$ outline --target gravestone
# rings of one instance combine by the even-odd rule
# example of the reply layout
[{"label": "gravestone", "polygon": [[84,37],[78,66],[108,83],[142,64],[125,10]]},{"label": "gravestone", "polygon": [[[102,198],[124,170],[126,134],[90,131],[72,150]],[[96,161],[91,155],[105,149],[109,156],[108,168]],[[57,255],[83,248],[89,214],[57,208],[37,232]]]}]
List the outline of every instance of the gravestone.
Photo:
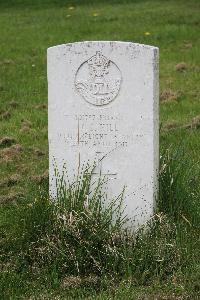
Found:
[{"label": "gravestone", "polygon": [[124,202],[126,215],[130,218],[130,222],[134,221],[133,227],[144,223],[152,216],[157,188],[159,155],[158,124],[158,48],[129,42],[80,42],[55,46],[48,49],[48,71],[49,149],[50,194],[52,198],[56,198],[56,185],[55,166],[61,175],[64,165],[66,165],[69,180],[71,180],[85,162],[96,162],[96,167],[93,172],[93,180],[101,175],[107,178],[107,195],[109,200],[119,195],[125,186]]}]

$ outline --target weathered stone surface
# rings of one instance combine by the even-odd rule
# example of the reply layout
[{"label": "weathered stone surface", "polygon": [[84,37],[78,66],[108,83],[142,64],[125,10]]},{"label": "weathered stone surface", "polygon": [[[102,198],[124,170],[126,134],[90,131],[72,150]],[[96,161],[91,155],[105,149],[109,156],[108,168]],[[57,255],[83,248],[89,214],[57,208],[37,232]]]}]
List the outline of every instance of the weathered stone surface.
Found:
[{"label": "weathered stone surface", "polygon": [[48,67],[49,129],[50,193],[53,198],[56,194],[56,179],[54,173],[55,163],[60,174],[65,163],[70,181],[84,162],[97,162],[97,166],[94,171],[94,180],[99,174],[107,176],[108,181],[107,189],[108,199],[119,195],[126,185],[124,202],[126,206],[125,213],[133,220],[135,225],[144,223],[152,215],[157,185],[157,176],[159,156],[158,141],[158,48],[154,47],[126,42],[82,42],[52,47],[48,49]]}]

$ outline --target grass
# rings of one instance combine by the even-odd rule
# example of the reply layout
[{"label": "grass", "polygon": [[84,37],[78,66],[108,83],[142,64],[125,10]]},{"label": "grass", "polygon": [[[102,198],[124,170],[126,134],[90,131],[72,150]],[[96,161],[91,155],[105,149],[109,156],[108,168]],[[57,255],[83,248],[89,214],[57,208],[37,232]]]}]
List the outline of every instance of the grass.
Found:
[{"label": "grass", "polygon": [[[200,112],[199,93],[199,26],[200,20],[199,16],[200,6],[198,0],[156,1],[51,1],[30,1],[26,0],[8,1],[0,0],[0,42],[1,46],[0,69],[0,184],[1,219],[3,258],[3,267],[2,284],[5,299],[27,298],[33,296],[37,298],[69,298],[107,299],[113,297],[117,299],[160,298],[197,298],[199,289],[199,247],[198,243],[199,179]],[[106,270],[100,275],[95,273],[90,281],[88,276],[66,272],[66,280],[70,279],[66,286],[71,284],[71,289],[63,288],[64,274],[58,270],[59,260],[54,267],[51,263],[48,268],[44,266],[35,269],[25,262],[24,253],[26,244],[22,238],[16,239],[21,232],[30,234],[24,238],[30,246],[31,238],[36,229],[45,234],[44,228],[49,228],[46,223],[52,211],[45,196],[34,204],[35,193],[38,189],[38,185],[44,185],[47,177],[48,161],[47,116],[46,49],[51,46],[81,40],[118,40],[131,41],[158,46],[160,50],[160,94],[161,150],[163,154],[161,163],[160,200],[158,204],[158,218],[155,223],[161,222],[164,233],[154,230],[154,239],[148,241],[148,233],[143,240],[144,244],[138,244],[132,258],[142,260],[136,265],[143,267],[143,271],[129,270],[131,275],[114,276]],[[167,248],[161,246],[165,236],[178,252],[177,265],[163,279],[160,270],[166,272],[166,264],[158,271],[153,254],[160,247],[173,266],[173,253],[164,252]],[[9,263],[9,254],[14,251],[12,259]],[[144,254],[139,250],[141,246],[145,249]],[[42,213],[42,221],[36,215]],[[184,61],[184,69],[179,67]],[[164,240],[164,245],[168,244],[168,240]],[[150,256],[147,260],[142,255]],[[125,263],[124,270],[129,269]],[[29,203],[34,207],[26,207]],[[25,224],[18,220],[26,220]],[[61,227],[55,225],[57,231]],[[21,253],[22,256],[17,257],[17,253]],[[75,9],[68,9],[73,5]],[[114,273],[119,274],[115,268]],[[20,252],[20,246],[24,250]],[[36,222],[34,226],[32,219]],[[138,277],[133,280],[129,278]],[[9,137],[6,142],[5,137]]]},{"label": "grass", "polygon": [[[138,290],[147,287],[151,288],[153,293],[162,288],[168,295],[185,296],[189,295],[194,298],[199,295],[199,267],[198,260],[199,256],[198,227],[200,219],[200,212],[196,209],[200,194],[197,181],[191,188],[185,188],[186,184],[198,179],[197,175],[191,171],[190,166],[179,151],[176,155],[168,153],[163,154],[160,172],[160,194],[157,204],[155,214],[148,224],[149,228],[144,227],[133,233],[126,226],[126,219],[122,218],[120,202],[124,199],[114,199],[109,207],[105,207],[101,188],[103,182],[100,180],[92,195],[88,198],[91,175],[86,168],[72,186],[62,187],[59,192],[58,202],[49,202],[47,186],[41,186],[40,195],[29,194],[24,205],[15,206],[4,211],[5,215],[4,222],[1,223],[2,234],[1,249],[1,295],[6,299],[10,297],[17,298],[41,297],[41,299],[60,297],[66,298],[89,297],[94,294],[97,299],[107,299],[111,297],[124,298],[131,293],[133,300]],[[185,166],[185,172],[181,171],[183,161]]]}]

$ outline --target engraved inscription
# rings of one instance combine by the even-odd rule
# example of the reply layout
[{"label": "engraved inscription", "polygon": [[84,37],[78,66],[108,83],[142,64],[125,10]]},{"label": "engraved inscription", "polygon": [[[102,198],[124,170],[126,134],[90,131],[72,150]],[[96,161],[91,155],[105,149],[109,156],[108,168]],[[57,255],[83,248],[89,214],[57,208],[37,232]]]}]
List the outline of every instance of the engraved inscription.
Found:
[{"label": "engraved inscription", "polygon": [[67,132],[62,135],[66,144],[67,145],[73,147],[85,147],[89,148],[98,147],[108,147],[112,149],[115,148],[128,147],[128,145],[132,144],[134,140],[139,136],[134,130],[130,132],[123,132],[121,129],[121,125],[124,121],[123,115],[119,114],[102,114],[98,115],[92,114],[87,114],[81,113],[83,114],[65,115],[69,122],[74,122],[74,130],[67,130]]},{"label": "engraved inscription", "polygon": [[76,74],[75,81],[75,86],[79,94],[88,102],[96,106],[102,106],[108,104],[115,99],[119,92],[121,84],[121,73],[119,69],[114,62],[108,59],[99,51],[97,51],[96,54],[89,59],[80,66]]}]

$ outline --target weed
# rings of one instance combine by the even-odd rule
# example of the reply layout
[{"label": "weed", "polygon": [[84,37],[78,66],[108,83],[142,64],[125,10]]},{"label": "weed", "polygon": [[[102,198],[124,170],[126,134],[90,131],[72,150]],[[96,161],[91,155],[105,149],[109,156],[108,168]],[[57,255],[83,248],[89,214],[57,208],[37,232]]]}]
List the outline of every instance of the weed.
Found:
[{"label": "weed", "polygon": [[[195,202],[200,194],[196,189],[197,183],[191,187],[191,180],[195,180],[195,173],[183,170],[185,163],[180,152],[171,155],[169,150],[161,157],[160,182],[160,193],[154,217],[145,225],[135,232],[130,231],[126,225],[126,220],[121,211],[122,198],[114,199],[109,205],[105,205],[105,196],[102,190],[104,179],[100,178],[91,194],[91,172],[88,168],[83,170],[71,185],[67,185],[63,178],[59,178],[58,192],[56,201],[49,200],[44,190],[43,195],[34,199],[25,206],[19,209],[11,231],[3,241],[3,257],[4,273],[8,272],[7,264],[9,269],[18,274],[28,274],[34,278],[39,278],[45,274],[52,274],[51,281],[68,289],[81,287],[87,284],[101,287],[106,277],[109,283],[114,279],[116,284],[126,277],[136,286],[151,284],[155,280],[162,282],[189,267],[193,268],[194,259],[190,259],[193,252],[186,250],[192,246],[197,250],[196,238],[199,215],[195,208]],[[188,233],[190,237],[190,246],[188,242]]]}]

